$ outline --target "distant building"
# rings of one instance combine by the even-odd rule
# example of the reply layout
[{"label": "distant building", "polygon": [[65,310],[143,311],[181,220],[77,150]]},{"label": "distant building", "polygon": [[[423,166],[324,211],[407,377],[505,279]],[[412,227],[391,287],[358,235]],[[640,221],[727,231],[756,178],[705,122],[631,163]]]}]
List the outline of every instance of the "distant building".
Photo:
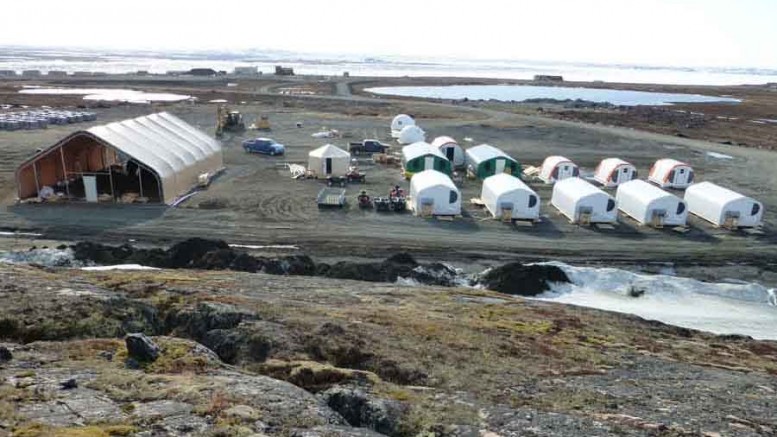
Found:
[{"label": "distant building", "polygon": [[16,77],[17,75],[16,71],[12,70],[0,70],[0,77]]},{"label": "distant building", "polygon": [[41,75],[41,71],[39,70],[25,70],[22,72],[22,76],[25,77],[40,77]]},{"label": "distant building", "polygon": [[293,68],[289,67],[277,66],[275,68],[275,75],[280,76],[291,76],[295,75]]},{"label": "distant building", "polygon": [[88,71],[77,71],[72,74],[75,76],[92,76],[93,74],[92,72]]},{"label": "distant building", "polygon": [[187,74],[195,76],[217,76],[218,74],[219,73],[215,70],[210,68],[192,68]]},{"label": "distant building", "polygon": [[563,82],[563,77],[559,75],[535,75],[534,77],[534,81],[541,82]]},{"label": "distant building", "polygon": [[47,76],[52,77],[65,77],[67,76],[67,72],[66,71],[56,70],[50,70],[47,74]]},{"label": "distant building", "polygon": [[149,74],[150,73],[146,70],[138,70],[135,74],[138,76],[148,76]]},{"label": "distant building", "polygon": [[93,71],[92,76],[97,76],[101,77],[108,76],[108,74],[107,72],[103,72],[97,71],[99,72],[94,72]]},{"label": "distant building", "polygon": [[777,82],[766,83],[766,87],[770,89],[777,89]]},{"label": "distant building", "polygon": [[254,76],[258,74],[258,68],[254,66],[239,66],[234,68],[234,70],[233,74],[243,76]]},{"label": "distant building", "polygon": [[188,73],[187,71],[177,70],[171,70],[164,73],[168,76],[180,76]]}]

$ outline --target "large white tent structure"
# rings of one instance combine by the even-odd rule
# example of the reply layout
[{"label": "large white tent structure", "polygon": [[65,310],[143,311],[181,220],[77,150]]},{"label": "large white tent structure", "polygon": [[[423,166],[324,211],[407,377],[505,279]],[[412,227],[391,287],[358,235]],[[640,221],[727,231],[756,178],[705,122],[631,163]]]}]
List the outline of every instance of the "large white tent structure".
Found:
[{"label": "large white tent structure", "polygon": [[544,160],[539,173],[539,178],[546,183],[549,184],[569,178],[571,178],[579,176],[579,169],[577,165],[570,160],[562,156],[549,156]]},{"label": "large white tent structure", "polygon": [[57,191],[61,190],[66,198],[94,202],[101,198],[117,200],[123,195],[132,193],[151,203],[174,203],[179,196],[185,194],[202,181],[203,176],[208,179],[223,168],[222,148],[219,142],[173,115],[166,112],[154,114],[92,127],[87,130],[74,132],[57,143],[33,156],[18,167],[16,174],[19,199],[39,196],[43,187],[52,187]]},{"label": "large white tent structure", "polygon": [[622,212],[635,220],[642,225],[648,225],[656,227],[671,226],[686,226],[688,211],[686,203],[678,197],[659,188],[654,185],[642,180],[632,180],[619,185],[616,194],[616,200],[618,207]]},{"label": "large white tent structure", "polygon": [[660,159],[651,167],[648,180],[663,188],[669,188],[684,189],[691,185],[694,179],[694,172],[691,166],[683,162],[672,159]]},{"label": "large white tent structure", "polygon": [[439,149],[442,154],[446,156],[453,166],[457,168],[465,166],[466,160],[464,149],[452,138],[448,136],[439,136],[434,139],[431,144],[435,148]]},{"label": "large white tent structure", "polygon": [[619,158],[608,158],[601,161],[595,170],[594,179],[605,187],[610,188],[616,187],[623,183],[630,181],[636,178],[638,173],[636,167],[630,163]]},{"label": "large white tent structure", "polygon": [[761,225],[764,211],[763,205],[756,200],[710,182],[701,182],[690,186],[686,189],[684,198],[690,212],[718,227],[736,228],[741,227],[756,227]]},{"label": "large white tent structure", "polygon": [[401,132],[404,128],[408,126],[413,126],[417,124],[414,119],[408,115],[404,114],[399,114],[393,118],[391,125],[391,132],[393,138],[399,138]]},{"label": "large white tent structure", "polygon": [[519,220],[538,220],[540,212],[540,198],[536,193],[517,177],[504,173],[500,173],[487,178],[483,181],[480,199],[492,216],[506,221]]},{"label": "large white tent structure", "polygon": [[573,223],[581,224],[600,223],[615,223],[617,219],[616,201],[606,193],[585,180],[575,177],[557,181],[553,188],[551,204],[555,207]]},{"label": "large white tent structure", "polygon": [[461,212],[461,196],[459,191],[449,176],[434,170],[427,170],[414,174],[410,183],[410,193],[409,206],[415,215],[428,216],[446,216],[459,215]]},{"label": "large white tent structure", "polygon": [[318,176],[322,177],[333,176],[342,176],[348,173],[349,165],[350,167],[351,157],[350,153],[338,147],[331,144],[327,144],[309,152],[308,163],[308,169],[314,172]]},{"label": "large white tent structure", "polygon": [[403,128],[398,135],[397,140],[400,144],[406,145],[415,143],[420,142],[424,142],[426,138],[426,134],[419,126],[415,125],[410,125]]}]

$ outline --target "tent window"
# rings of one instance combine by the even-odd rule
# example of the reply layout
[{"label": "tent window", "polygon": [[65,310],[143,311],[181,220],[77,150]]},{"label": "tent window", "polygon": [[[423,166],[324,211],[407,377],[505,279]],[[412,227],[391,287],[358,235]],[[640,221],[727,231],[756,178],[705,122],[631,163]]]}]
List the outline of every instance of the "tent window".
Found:
[{"label": "tent window", "polygon": [[451,190],[450,192],[449,199],[449,204],[451,204],[455,203],[458,199],[458,193],[455,191]]},{"label": "tent window", "polygon": [[676,214],[676,215],[680,215],[684,213],[686,209],[686,206],[684,202],[679,202],[677,207]]},{"label": "tent window", "polygon": [[694,179],[694,173],[693,171],[689,171],[688,179],[688,183],[692,183]]},{"label": "tent window", "polygon": [[761,208],[759,204],[758,203],[754,203],[751,212],[751,216],[753,216],[757,215],[760,211]]},{"label": "tent window", "polygon": [[529,208],[533,208],[537,203],[538,201],[537,196],[533,195],[530,195],[529,198],[528,206]]},{"label": "tent window", "polygon": [[572,172],[573,177],[578,177],[579,175],[579,169],[578,167],[574,167],[573,170],[573,174]]},{"label": "tent window", "polygon": [[609,212],[615,209],[616,204],[614,200],[610,198],[609,200],[608,198],[607,209],[605,209]]}]

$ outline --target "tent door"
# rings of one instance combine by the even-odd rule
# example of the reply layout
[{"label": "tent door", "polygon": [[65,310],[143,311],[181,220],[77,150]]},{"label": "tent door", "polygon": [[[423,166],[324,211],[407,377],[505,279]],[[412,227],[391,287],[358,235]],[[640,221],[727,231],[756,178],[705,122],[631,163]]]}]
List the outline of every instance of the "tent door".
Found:
[{"label": "tent door", "polygon": [[664,210],[654,210],[653,213],[651,221],[651,225],[655,228],[663,228],[664,226],[665,219],[666,215],[666,211]]},{"label": "tent door", "polygon": [[424,169],[425,170],[433,170],[434,168],[434,157],[432,156],[427,156],[426,158],[425,156]]},{"label": "tent door", "polygon": [[495,174],[497,174],[504,173],[506,164],[504,159],[498,159],[496,162],[496,167]]},{"label": "tent door", "polygon": [[96,178],[95,176],[83,176],[83,181],[85,193],[86,201],[94,203],[98,201]]},{"label": "tent door", "polygon": [[421,205],[421,209],[420,214],[423,217],[429,217],[433,215],[433,211],[434,201],[431,199],[421,199],[420,201]]},{"label": "tent door", "polygon": [[332,158],[326,158],[325,161],[325,170],[324,174],[327,175],[331,175],[332,173]]},{"label": "tent door", "polygon": [[508,202],[500,204],[500,217],[503,222],[511,222],[513,218],[513,204]]},{"label": "tent door", "polygon": [[446,156],[449,161],[453,162],[454,158],[455,149],[452,147],[447,147],[445,153]]},{"label": "tent door", "polygon": [[577,224],[587,226],[591,224],[591,220],[593,212],[591,207],[580,207],[577,212]]},{"label": "tent door", "polygon": [[725,215],[725,219],[723,225],[724,228],[731,229],[733,230],[738,228],[739,213],[732,211],[727,211]]}]

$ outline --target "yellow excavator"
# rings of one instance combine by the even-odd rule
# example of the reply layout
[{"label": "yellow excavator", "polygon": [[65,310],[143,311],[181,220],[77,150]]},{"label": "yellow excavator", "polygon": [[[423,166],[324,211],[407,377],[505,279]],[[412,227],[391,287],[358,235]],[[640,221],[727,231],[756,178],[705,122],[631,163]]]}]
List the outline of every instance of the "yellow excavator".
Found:
[{"label": "yellow excavator", "polygon": [[226,105],[222,105],[217,108],[216,136],[219,137],[223,136],[224,132],[241,132],[245,131],[245,125],[242,114],[238,111],[230,110]]}]

